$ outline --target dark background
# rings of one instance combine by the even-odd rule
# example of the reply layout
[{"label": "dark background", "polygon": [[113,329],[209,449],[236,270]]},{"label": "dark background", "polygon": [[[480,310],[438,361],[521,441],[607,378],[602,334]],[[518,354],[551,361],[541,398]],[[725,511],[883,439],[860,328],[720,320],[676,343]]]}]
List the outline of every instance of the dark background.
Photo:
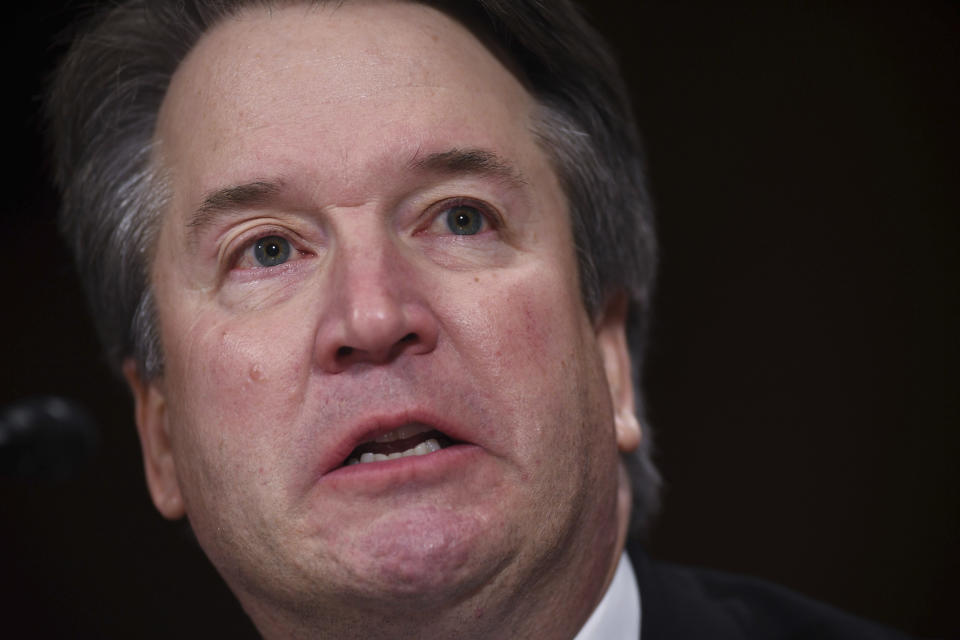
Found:
[{"label": "dark background", "polygon": [[[613,41],[630,84],[647,147],[662,247],[661,276],[645,380],[665,483],[665,507],[649,547],[661,559],[762,576],[863,616],[927,636],[960,637],[957,612],[960,526],[957,415],[957,269],[960,11],[955,3],[756,2],[741,4],[655,0],[625,10],[614,1],[591,3],[590,16]],[[77,4],[36,2],[10,11],[4,44],[7,162],[2,210],[5,245],[0,283],[3,337],[0,406],[37,393],[61,394],[82,402],[103,424],[102,447],[94,462],[69,481],[36,483],[0,477],[0,637],[250,637],[253,631],[236,603],[183,528],[156,515],[145,490],[129,398],[103,365],[69,259],[51,220],[57,200],[50,188],[39,140],[37,108],[43,77],[61,50],[51,38],[75,16]]]}]

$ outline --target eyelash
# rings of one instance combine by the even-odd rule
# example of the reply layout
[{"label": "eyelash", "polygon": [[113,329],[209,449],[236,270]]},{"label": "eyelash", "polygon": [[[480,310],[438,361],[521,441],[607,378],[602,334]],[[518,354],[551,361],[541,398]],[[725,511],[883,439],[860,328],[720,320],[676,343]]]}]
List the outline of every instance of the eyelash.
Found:
[{"label": "eyelash", "polygon": [[[302,250],[303,243],[285,228],[269,226],[265,228],[252,229],[250,234],[244,234],[239,238],[234,249],[228,254],[227,263],[230,270],[238,269],[246,254],[252,251],[257,242],[270,237],[281,237],[289,243],[291,251],[291,257],[296,256],[301,257],[309,253]],[[251,266],[242,270],[254,270],[271,269],[277,267]]]},{"label": "eyelash", "polygon": [[502,217],[494,207],[482,201],[467,197],[457,197],[439,201],[427,209],[427,220],[423,228],[424,232],[442,220],[444,214],[452,209],[460,207],[467,207],[477,210],[483,218],[486,228],[481,230],[478,234],[487,231],[496,231],[503,227]]}]

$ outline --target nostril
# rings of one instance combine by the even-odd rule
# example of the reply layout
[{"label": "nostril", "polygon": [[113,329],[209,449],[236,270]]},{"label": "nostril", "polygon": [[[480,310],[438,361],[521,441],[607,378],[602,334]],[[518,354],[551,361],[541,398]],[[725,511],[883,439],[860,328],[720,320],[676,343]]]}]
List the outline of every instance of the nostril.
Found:
[{"label": "nostril", "polygon": [[[389,346],[382,349],[378,348],[370,349],[344,344],[336,348],[333,358],[344,365],[354,362],[378,362],[391,360],[409,349],[416,349],[422,342],[421,334],[415,332],[410,332],[393,342]],[[373,348],[379,346],[372,343]]]}]

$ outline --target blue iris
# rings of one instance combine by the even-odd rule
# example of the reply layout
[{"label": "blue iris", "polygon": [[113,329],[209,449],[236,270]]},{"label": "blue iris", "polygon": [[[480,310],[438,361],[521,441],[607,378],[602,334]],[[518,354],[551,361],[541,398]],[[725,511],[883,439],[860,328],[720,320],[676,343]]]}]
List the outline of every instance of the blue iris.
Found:
[{"label": "blue iris", "polygon": [[449,229],[456,235],[472,235],[477,233],[481,230],[484,220],[482,213],[474,207],[463,205],[459,205],[450,208],[447,212],[446,217],[446,222]]},{"label": "blue iris", "polygon": [[265,267],[271,267],[279,265],[285,262],[289,259],[291,251],[290,243],[285,238],[278,236],[268,236],[258,240],[254,246],[254,256],[259,264]]}]

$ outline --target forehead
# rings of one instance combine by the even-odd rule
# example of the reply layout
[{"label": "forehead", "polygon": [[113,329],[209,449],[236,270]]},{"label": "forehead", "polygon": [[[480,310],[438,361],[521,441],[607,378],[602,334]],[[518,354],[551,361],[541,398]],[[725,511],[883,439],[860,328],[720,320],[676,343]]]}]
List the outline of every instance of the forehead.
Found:
[{"label": "forehead", "polygon": [[541,161],[529,130],[533,101],[521,84],[468,30],[447,15],[424,5],[404,2],[350,2],[345,4],[295,5],[271,9],[249,8],[217,25],[200,40],[175,73],[160,113],[157,134],[162,154],[174,173],[178,196],[204,193],[228,183],[263,178],[265,167],[286,177],[306,173],[316,189],[329,191],[334,186],[345,201],[361,194],[395,166],[421,153],[443,152],[451,148],[488,148],[523,165]]}]

